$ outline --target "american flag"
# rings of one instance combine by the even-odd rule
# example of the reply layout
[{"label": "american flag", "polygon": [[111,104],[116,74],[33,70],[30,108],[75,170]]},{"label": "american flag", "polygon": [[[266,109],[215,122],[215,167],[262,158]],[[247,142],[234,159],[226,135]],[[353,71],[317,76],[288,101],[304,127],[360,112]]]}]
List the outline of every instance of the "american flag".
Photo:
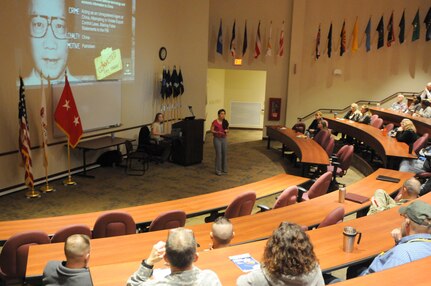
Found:
[{"label": "american flag", "polygon": [[28,123],[26,106],[25,99],[25,90],[23,80],[20,76],[19,101],[18,109],[19,115],[19,122],[20,126],[19,137],[19,151],[22,157],[23,162],[25,169],[25,184],[30,188],[34,188],[34,180],[32,172],[31,146],[30,140],[30,136]]},{"label": "american flag", "polygon": [[284,20],[283,23],[280,33],[279,44],[279,52],[278,54],[281,58],[284,54]]}]

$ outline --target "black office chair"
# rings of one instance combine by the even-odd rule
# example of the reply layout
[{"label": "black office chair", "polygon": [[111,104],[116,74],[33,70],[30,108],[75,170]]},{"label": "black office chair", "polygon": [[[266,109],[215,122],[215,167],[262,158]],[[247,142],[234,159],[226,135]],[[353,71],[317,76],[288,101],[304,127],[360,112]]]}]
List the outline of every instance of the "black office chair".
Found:
[{"label": "black office chair", "polygon": [[151,138],[151,134],[149,129],[147,126],[143,126],[140,130],[139,135],[138,146],[137,151],[143,151],[149,155],[149,157],[150,161],[154,161],[158,163],[164,162],[163,161],[162,156],[164,152],[165,148],[165,147],[158,144],[153,140]]},{"label": "black office chair", "polygon": [[[126,145],[127,156],[126,167],[126,173],[129,175],[144,175],[146,170],[148,170],[149,166],[149,161],[150,157],[149,156],[145,151],[133,150],[133,146],[131,142],[130,141],[126,141],[125,145]],[[141,163],[141,168],[134,168],[134,166],[133,161],[137,161]]]}]

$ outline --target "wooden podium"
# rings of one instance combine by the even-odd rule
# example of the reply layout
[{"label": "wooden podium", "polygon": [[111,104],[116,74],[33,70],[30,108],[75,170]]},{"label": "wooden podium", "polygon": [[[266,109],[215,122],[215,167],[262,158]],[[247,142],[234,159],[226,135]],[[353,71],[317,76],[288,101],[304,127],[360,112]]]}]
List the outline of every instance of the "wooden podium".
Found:
[{"label": "wooden podium", "polygon": [[181,136],[177,139],[173,141],[172,150],[172,161],[177,164],[185,166],[201,163],[203,159],[203,145],[204,119],[195,119],[193,120],[183,120],[172,125],[172,129],[176,128],[181,130]]}]

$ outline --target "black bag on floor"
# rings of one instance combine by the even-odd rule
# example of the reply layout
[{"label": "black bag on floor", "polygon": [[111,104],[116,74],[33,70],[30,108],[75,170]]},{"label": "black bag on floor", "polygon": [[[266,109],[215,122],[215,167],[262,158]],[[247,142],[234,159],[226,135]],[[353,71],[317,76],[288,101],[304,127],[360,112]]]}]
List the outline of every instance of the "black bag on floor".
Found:
[{"label": "black bag on floor", "polygon": [[108,167],[117,166],[121,165],[122,159],[122,155],[120,151],[116,150],[110,150],[112,151],[103,152],[105,153],[101,154],[97,160],[97,164],[98,164],[104,167]]}]

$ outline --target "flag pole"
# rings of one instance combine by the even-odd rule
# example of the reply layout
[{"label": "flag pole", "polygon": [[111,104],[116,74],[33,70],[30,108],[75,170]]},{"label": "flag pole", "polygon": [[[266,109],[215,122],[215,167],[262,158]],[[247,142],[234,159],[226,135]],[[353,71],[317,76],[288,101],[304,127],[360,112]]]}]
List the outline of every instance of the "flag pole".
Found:
[{"label": "flag pole", "polygon": [[67,143],[68,151],[68,179],[64,180],[63,183],[66,186],[78,185],[77,184],[76,182],[72,180],[71,172],[71,168],[70,151],[70,142],[68,138],[68,145]]},{"label": "flag pole", "polygon": [[[47,148],[45,137],[46,136],[44,131],[46,127],[42,124],[42,130],[43,146],[44,158],[45,162],[44,166],[45,172],[45,182],[46,184],[40,188],[40,191],[47,193],[55,191],[55,190],[56,189],[49,185],[48,174],[48,156],[46,148]],[[40,73],[41,82],[42,90],[42,94],[43,98],[45,97],[43,82],[43,74],[41,70]],[[43,99],[44,104],[43,103],[43,108],[46,109],[46,101]],[[46,116],[46,110],[45,109],[44,111],[44,116]],[[49,75],[48,77],[48,85],[49,83]],[[42,122],[44,122],[43,119]]]},{"label": "flag pole", "polygon": [[31,198],[40,198],[41,196],[40,192],[36,191],[35,192],[34,186],[28,188],[31,190],[26,193],[26,198],[30,199]]},{"label": "flag pole", "polygon": [[47,193],[51,192],[56,191],[53,187],[49,185],[48,174],[48,168],[49,167],[45,166],[45,180],[46,184],[40,188],[40,192],[41,191],[45,193]]}]

